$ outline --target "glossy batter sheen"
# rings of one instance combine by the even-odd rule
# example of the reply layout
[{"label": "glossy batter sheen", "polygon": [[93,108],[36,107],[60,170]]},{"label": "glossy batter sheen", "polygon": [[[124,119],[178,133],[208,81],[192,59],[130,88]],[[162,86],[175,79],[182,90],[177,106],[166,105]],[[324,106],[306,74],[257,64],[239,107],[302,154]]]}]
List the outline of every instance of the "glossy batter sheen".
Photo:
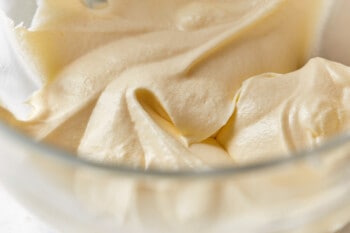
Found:
[{"label": "glossy batter sheen", "polygon": [[[316,0],[255,0],[199,1],[177,0],[167,1],[145,0],[111,1],[107,8],[96,10],[87,9],[79,0],[41,0],[31,29],[17,28],[17,34],[25,55],[35,71],[43,78],[44,86],[29,100],[34,109],[30,119],[22,124],[23,129],[36,138],[62,147],[88,159],[145,168],[155,167],[165,169],[192,168],[207,168],[234,163],[244,163],[254,161],[264,155],[287,152],[313,145],[323,138],[343,128],[342,109],[346,107],[341,94],[348,81],[335,75],[348,73],[346,68],[319,59],[311,62],[302,70],[286,75],[269,74],[247,79],[253,76],[267,72],[287,73],[296,70],[306,62],[317,43],[326,1]],[[321,99],[320,94],[330,92],[335,96]]]}]

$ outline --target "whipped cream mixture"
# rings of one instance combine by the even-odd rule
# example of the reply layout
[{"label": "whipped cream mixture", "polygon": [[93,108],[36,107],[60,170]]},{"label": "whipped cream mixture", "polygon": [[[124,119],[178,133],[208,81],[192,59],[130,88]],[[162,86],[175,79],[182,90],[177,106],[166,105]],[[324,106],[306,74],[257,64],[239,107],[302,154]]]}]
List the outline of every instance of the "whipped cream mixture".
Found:
[{"label": "whipped cream mixture", "polygon": [[[41,78],[42,87],[27,101],[32,107],[30,118],[20,121],[8,110],[0,107],[0,116],[38,140],[56,145],[89,160],[151,169],[204,169],[251,163],[280,156],[287,156],[294,151],[317,146],[325,140],[347,129],[350,125],[350,68],[321,58],[311,58],[316,50],[331,0],[126,0],[110,0],[107,8],[89,9],[79,0],[38,0],[38,8],[30,28],[16,26],[15,33],[27,69]],[[47,157],[33,156],[20,166],[27,169],[52,184],[54,193],[62,191],[65,201],[72,196],[72,211],[65,210],[62,217],[55,211],[54,220],[62,218],[65,226],[83,225],[81,232],[101,232],[110,222],[114,232],[224,232],[255,232],[297,227],[299,223],[307,225],[305,229],[295,232],[334,232],[348,222],[347,194],[340,189],[342,182],[333,185],[334,174],[341,176],[348,146],[332,150],[332,156],[319,155],[314,161],[287,164],[236,176],[223,176],[206,179],[174,179],[125,176],[43,160]],[[24,196],[37,206],[44,206],[45,200],[53,198],[44,191],[41,199]],[[52,208],[45,208],[43,216],[52,216]],[[86,211],[93,214],[93,221],[86,217]],[[22,175],[15,170],[14,177]],[[34,189],[40,186],[29,183]],[[61,205],[60,199],[54,201]]]},{"label": "whipped cream mixture", "polygon": [[345,120],[349,110],[349,68],[320,59],[311,60],[302,70],[287,74],[303,66],[315,50],[328,3],[328,0],[254,0],[198,1],[178,0],[166,1],[146,0],[110,1],[108,7],[96,10],[86,8],[80,0],[38,0],[38,8],[30,28],[17,27],[16,31],[24,56],[43,81],[43,86],[30,100],[34,112],[28,120],[17,123],[21,128],[37,139],[57,145],[88,159],[145,168],[155,167],[165,169],[192,168],[207,168],[232,164],[242,164],[316,145],[325,138],[333,135],[348,126]]}]

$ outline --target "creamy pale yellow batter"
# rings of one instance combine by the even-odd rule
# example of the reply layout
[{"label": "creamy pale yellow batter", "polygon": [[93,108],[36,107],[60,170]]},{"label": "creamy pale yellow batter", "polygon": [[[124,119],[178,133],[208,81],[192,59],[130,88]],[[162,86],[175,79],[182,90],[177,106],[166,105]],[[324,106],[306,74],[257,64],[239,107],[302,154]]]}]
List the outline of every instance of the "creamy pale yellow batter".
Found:
[{"label": "creamy pale yellow batter", "polygon": [[[207,168],[234,163],[244,163],[261,159],[262,156],[288,152],[314,145],[321,138],[331,135],[343,127],[342,113],[345,102],[339,101],[345,82],[338,84],[333,75],[340,69],[346,73],[346,68],[321,60],[315,60],[300,71],[285,75],[268,74],[246,80],[252,76],[267,72],[285,73],[296,70],[304,64],[316,48],[328,0],[256,0],[198,1],[178,0],[166,1],[148,0],[110,1],[108,8],[96,10],[86,8],[80,0],[41,0],[30,29],[17,28],[18,38],[24,51],[24,55],[45,84],[30,100],[33,110],[31,117],[20,126],[36,139],[55,144],[88,159],[145,168],[155,167],[164,169],[193,168]],[[330,90],[335,96],[324,102],[319,94]],[[329,82],[331,86],[325,86],[324,82]]]},{"label": "creamy pale yellow batter", "polygon": [[[81,157],[97,161],[145,168],[175,169],[186,168],[211,168],[219,166],[240,165],[284,155],[288,156],[289,152],[315,146],[330,137],[348,128],[350,116],[350,68],[319,58],[309,60],[317,46],[328,4],[333,0],[239,0],[213,1],[163,0],[110,0],[108,7],[96,10],[86,8],[79,0],[40,0],[31,28],[16,27],[16,34],[26,60],[30,67],[42,80],[43,86],[29,101],[34,108],[30,118],[25,121],[17,121],[5,109],[0,109],[0,115],[38,140],[51,143],[76,153]],[[109,219],[114,225],[113,232],[224,232],[254,232],[294,228],[304,224],[311,224],[298,232],[334,232],[348,221],[348,210],[339,193],[342,183],[329,185],[335,173],[340,177],[347,146],[332,150],[331,157],[321,153],[311,161],[306,160],[239,175],[206,179],[171,179],[122,176],[54,162],[49,167],[45,157],[35,156],[28,160],[30,169],[35,163],[35,174],[48,179],[55,187],[54,191],[63,191],[65,197],[73,197],[72,203],[78,202],[78,212],[71,213],[83,218],[83,232],[94,231],[86,221],[93,222],[93,227],[106,226]],[[64,211],[65,226],[78,224],[73,217],[70,224],[66,224],[70,211]],[[30,200],[30,204],[43,205],[42,199]],[[93,213],[93,221],[84,218],[86,212]]]}]

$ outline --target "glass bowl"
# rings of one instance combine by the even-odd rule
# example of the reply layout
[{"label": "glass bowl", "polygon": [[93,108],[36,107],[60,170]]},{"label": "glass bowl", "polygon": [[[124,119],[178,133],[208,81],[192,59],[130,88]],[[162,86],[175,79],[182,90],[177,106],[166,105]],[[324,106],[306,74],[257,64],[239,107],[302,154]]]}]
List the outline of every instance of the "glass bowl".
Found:
[{"label": "glass bowl", "polygon": [[[310,150],[303,151],[276,159],[243,166],[204,171],[184,171],[141,170],[120,166],[111,166],[84,160],[54,147],[36,142],[2,122],[0,126],[0,179],[6,187],[21,203],[35,214],[61,232],[81,233],[96,233],[179,232],[183,233],[192,232],[214,233],[221,232],[264,232],[268,233],[275,232],[347,232],[346,225],[350,219],[350,134],[345,134],[331,140],[320,147]],[[1,24],[0,41],[2,45],[2,54],[0,58],[0,78],[5,81],[0,82],[1,97],[5,98],[15,90],[20,93],[13,101],[18,104],[23,101],[30,92],[35,89],[35,85],[30,86],[24,78],[28,76],[21,61],[15,54],[13,46],[4,32],[7,28]],[[337,16],[330,19],[323,37],[328,39],[320,52],[327,57],[349,64],[350,58],[344,51],[347,45],[333,36],[334,29],[332,25],[340,25],[338,20],[345,21],[342,12],[346,12],[346,1],[339,1]],[[34,1],[12,1],[13,7],[3,7],[14,20],[23,21],[30,20]],[[13,81],[12,77],[23,77],[22,81]],[[340,40],[347,41],[345,33]],[[26,7],[18,7],[25,2]],[[344,31],[338,26],[338,31]],[[335,45],[341,48],[333,49]]]}]

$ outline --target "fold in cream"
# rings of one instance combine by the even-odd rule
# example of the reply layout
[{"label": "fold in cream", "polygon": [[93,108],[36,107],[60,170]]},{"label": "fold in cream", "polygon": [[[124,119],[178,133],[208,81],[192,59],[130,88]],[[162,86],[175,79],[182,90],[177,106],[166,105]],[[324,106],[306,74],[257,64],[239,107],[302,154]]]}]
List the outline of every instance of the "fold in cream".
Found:
[{"label": "fold in cream", "polygon": [[327,139],[349,128],[350,110],[350,67],[346,66],[320,58],[313,58],[301,69],[285,75],[270,73],[260,75],[246,80],[237,94],[235,112],[229,121],[220,132],[216,139],[227,148],[228,152],[237,163],[242,164],[264,159],[294,151],[315,146]]},{"label": "fold in cream", "polygon": [[[283,152],[296,149],[292,146],[288,148],[281,146],[267,146],[271,139],[258,125],[266,110],[257,111],[256,116],[251,116],[257,109],[251,109],[251,113],[243,112],[240,120],[240,106],[250,105],[250,94],[269,107],[263,99],[268,101],[278,95],[273,87],[260,88],[259,78],[249,79],[241,89],[242,82],[252,76],[267,72],[287,73],[300,67],[306,62],[315,46],[325,12],[326,0],[300,0],[209,1],[189,1],[185,0],[167,1],[110,1],[109,7],[99,10],[86,9],[79,0],[40,0],[32,26],[28,29],[21,27],[16,29],[21,46],[25,51],[24,55],[44,81],[43,87],[31,98],[30,103],[33,107],[33,114],[21,127],[36,139],[55,144],[88,159],[145,168],[155,167],[165,169],[194,168],[207,168],[254,160],[259,154]],[[244,129],[255,124],[258,128],[251,130],[251,137],[242,144],[239,137],[252,128]],[[260,151],[249,151],[253,145],[265,144]],[[281,92],[281,101],[283,96],[294,90],[288,89]],[[242,156],[243,152],[252,154],[251,160]],[[272,138],[289,135],[276,132]],[[310,145],[307,139],[301,146]],[[279,111],[284,114],[288,113],[288,109]],[[261,132],[260,139],[253,135]],[[309,81],[315,78],[305,77]],[[272,116],[277,119],[282,116]]]}]

